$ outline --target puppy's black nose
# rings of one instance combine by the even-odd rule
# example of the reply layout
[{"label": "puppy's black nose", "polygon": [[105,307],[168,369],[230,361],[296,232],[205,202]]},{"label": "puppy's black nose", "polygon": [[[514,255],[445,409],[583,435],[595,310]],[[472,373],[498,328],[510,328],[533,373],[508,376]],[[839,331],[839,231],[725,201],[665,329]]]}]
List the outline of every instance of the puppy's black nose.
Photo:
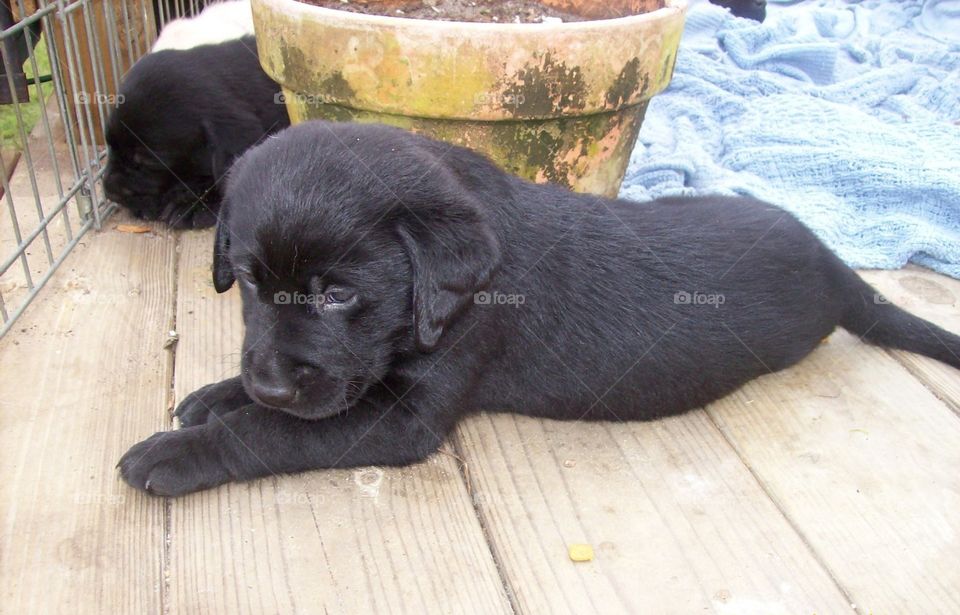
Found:
[{"label": "puppy's black nose", "polygon": [[253,394],[256,400],[267,406],[282,408],[288,407],[292,403],[296,396],[296,389],[292,387],[288,387],[277,383],[268,383],[260,381],[256,381],[252,383]]}]

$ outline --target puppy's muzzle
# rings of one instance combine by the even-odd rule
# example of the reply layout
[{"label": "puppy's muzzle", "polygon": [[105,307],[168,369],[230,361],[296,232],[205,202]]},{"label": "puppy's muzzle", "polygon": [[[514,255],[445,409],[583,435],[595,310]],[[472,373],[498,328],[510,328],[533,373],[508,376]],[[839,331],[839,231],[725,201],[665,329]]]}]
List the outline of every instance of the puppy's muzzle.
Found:
[{"label": "puppy's muzzle", "polygon": [[297,389],[285,383],[272,382],[259,380],[254,380],[252,384],[252,390],[253,396],[258,403],[271,407],[278,408],[285,408],[290,406],[296,401],[297,395]]},{"label": "puppy's muzzle", "polygon": [[299,386],[289,377],[292,370],[280,361],[275,360],[253,361],[252,365],[248,372],[249,392],[254,401],[266,406],[281,409],[290,407],[297,401]]},{"label": "puppy's muzzle", "polygon": [[258,353],[248,355],[248,368],[244,370],[245,379],[249,395],[259,404],[276,409],[287,410],[292,408],[303,401],[308,389],[312,389],[315,385],[320,384],[329,389],[335,388],[333,382],[318,368],[294,363],[278,353]]}]

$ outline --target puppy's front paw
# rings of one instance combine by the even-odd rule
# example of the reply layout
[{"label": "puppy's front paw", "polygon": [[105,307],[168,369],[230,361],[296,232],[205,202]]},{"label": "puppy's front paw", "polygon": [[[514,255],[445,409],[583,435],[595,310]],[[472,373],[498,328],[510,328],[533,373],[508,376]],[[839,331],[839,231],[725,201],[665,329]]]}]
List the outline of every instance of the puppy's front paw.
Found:
[{"label": "puppy's front paw", "polygon": [[177,406],[174,415],[179,418],[181,426],[187,427],[199,425],[221,418],[227,413],[253,403],[244,390],[239,378],[233,378],[220,382],[205,386],[190,394]]},{"label": "puppy's front paw", "polygon": [[166,432],[159,432],[132,447],[120,460],[118,467],[124,480],[132,486],[155,495],[176,496],[212,487],[227,482],[231,478],[216,449],[209,442],[202,426]]}]

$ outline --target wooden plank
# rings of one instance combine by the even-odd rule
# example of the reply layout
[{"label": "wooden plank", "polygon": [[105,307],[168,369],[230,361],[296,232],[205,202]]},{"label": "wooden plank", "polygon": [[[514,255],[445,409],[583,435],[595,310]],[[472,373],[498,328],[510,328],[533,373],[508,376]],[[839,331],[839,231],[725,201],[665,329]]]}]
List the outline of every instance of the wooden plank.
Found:
[{"label": "wooden plank", "polygon": [[133,235],[110,231],[89,234],[14,328],[0,343],[0,509],[3,513],[0,545],[0,610],[6,613],[161,613],[163,578],[163,501],[134,492],[119,480],[114,466],[128,447],[144,434],[163,426],[172,373],[163,345],[173,314],[175,240],[164,234]]},{"label": "wooden plank", "polygon": [[861,613],[940,613],[960,611],[960,442],[960,419],[883,349],[868,346],[842,330],[795,368],[757,380],[708,408],[709,413],[851,598]]},{"label": "wooden plank", "polygon": [[[503,587],[459,470],[450,456],[442,455],[411,468],[323,471],[226,486],[172,501],[170,547],[171,565],[170,612],[209,613],[494,613],[511,611]],[[219,298],[211,285],[212,234],[193,232],[182,234],[177,323],[180,335],[176,363],[176,396],[179,400],[197,387],[238,373],[242,327],[237,290]]]},{"label": "wooden plank", "polygon": [[[457,435],[481,513],[519,611],[526,613],[697,613],[839,613],[849,609],[846,599],[702,411],[655,422],[614,424],[555,422],[510,415],[480,415],[463,423]],[[594,562],[571,563],[566,552],[570,543],[590,543],[595,551]]]},{"label": "wooden plank", "polygon": [[[960,281],[914,266],[910,266],[902,270],[888,271],[863,271],[862,275],[892,302],[952,332],[960,333]],[[955,368],[926,357],[901,351],[890,351],[894,356],[956,412],[960,413],[960,373]]]}]

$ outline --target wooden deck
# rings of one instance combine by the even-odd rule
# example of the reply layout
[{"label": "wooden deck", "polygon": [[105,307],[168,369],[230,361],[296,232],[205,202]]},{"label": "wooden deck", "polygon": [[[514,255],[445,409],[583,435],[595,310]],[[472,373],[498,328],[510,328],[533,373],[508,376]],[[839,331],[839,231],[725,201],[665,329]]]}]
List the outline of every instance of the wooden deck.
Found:
[{"label": "wooden deck", "polygon": [[[171,425],[172,404],[200,385],[236,373],[242,330],[237,292],[217,296],[210,281],[211,232],[129,234],[117,231],[115,216],[103,232],[89,234],[0,347],[0,613],[204,613],[595,613],[867,614],[960,613],[960,372],[921,357],[869,347],[840,331],[799,367],[760,379],[705,409],[654,423],[604,424],[562,423],[503,415],[481,415],[464,422],[444,453],[408,469],[368,468],[277,477],[168,500],[145,496],[121,483],[113,466],[131,444]],[[895,302],[954,331],[960,331],[960,283],[919,269],[864,274]],[[590,543],[597,554],[592,562],[572,563],[566,554],[570,543]],[[164,348],[171,329],[179,333],[179,344]]]}]

